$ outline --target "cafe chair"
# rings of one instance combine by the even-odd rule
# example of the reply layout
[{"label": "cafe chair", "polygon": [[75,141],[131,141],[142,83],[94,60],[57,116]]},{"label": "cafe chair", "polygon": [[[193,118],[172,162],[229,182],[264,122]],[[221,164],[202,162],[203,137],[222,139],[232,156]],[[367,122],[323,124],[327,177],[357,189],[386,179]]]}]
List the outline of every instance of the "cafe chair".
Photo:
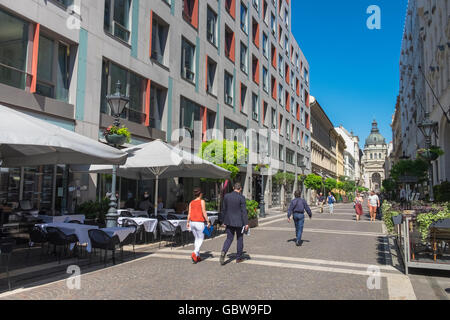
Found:
[{"label": "cafe chair", "polygon": [[[1,267],[5,269],[6,270],[8,285],[9,290],[11,290],[11,283],[9,271],[9,267],[13,250],[15,245],[16,245],[16,241],[13,239],[0,239],[0,259]],[[5,257],[6,262],[4,264],[3,261]]]},{"label": "cafe chair", "polygon": [[[55,245],[54,246],[54,252],[56,255],[56,247],[59,246],[63,246],[64,250],[64,254],[67,254],[67,249],[71,244],[75,244],[74,251],[75,253],[77,249],[77,244],[79,241],[78,237],[74,234],[67,235],[58,228],[52,227],[46,227],[47,237],[49,244]],[[61,250],[57,255],[58,259],[58,263],[61,263]]]},{"label": "cafe chair", "polygon": [[167,220],[165,217],[159,214],[158,214],[156,218],[158,221],[163,221]]},{"label": "cafe chair", "polygon": [[48,242],[47,233],[40,227],[35,226],[30,232],[29,235],[29,239],[28,246],[29,250],[27,252],[26,261],[28,262],[29,255],[31,250],[31,247],[35,244],[40,244],[41,246],[41,256],[43,253],[44,249],[44,245]]},{"label": "cafe chair", "polygon": [[142,224],[141,226],[139,225],[134,221],[130,219],[123,219],[122,223],[122,227],[134,227],[134,232],[127,236],[127,238],[121,243],[121,247],[122,246],[133,244],[133,251],[135,254],[135,246],[137,242],[138,238],[142,239],[143,228]]},{"label": "cafe chair", "polygon": [[[111,237],[105,232],[101,230],[96,229],[88,230],[88,234],[91,241],[91,245],[93,249],[95,248],[100,249],[105,251],[104,260],[104,264],[106,268],[107,262],[107,253],[110,249],[112,252],[112,261],[115,266],[115,254],[116,246],[121,244],[118,236]],[[92,254],[91,253],[89,263],[91,263],[91,258]]]},{"label": "cafe chair", "polygon": [[81,224],[83,223],[77,220],[71,220],[66,223]]},{"label": "cafe chair", "polygon": [[159,234],[159,249],[161,245],[161,238],[164,237],[170,237],[172,242],[172,247],[171,247],[173,250],[173,245],[175,241],[177,235],[181,235],[181,228],[176,228],[170,221],[164,220],[158,222]]},{"label": "cafe chair", "polygon": [[120,216],[121,217],[133,217],[133,215],[128,211],[121,211]]},{"label": "cafe chair", "polygon": [[179,219],[176,215],[169,213],[167,216],[167,220],[182,220],[180,219]]}]

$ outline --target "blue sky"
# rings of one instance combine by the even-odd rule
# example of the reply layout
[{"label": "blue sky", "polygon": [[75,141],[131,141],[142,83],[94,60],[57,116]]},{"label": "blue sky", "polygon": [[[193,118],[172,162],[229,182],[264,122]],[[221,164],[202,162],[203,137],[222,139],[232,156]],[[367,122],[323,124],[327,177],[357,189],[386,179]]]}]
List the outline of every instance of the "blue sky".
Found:
[{"label": "blue sky", "polygon": [[[335,126],[342,125],[359,136],[362,148],[371,128],[371,123],[374,118],[378,121],[381,132],[388,142],[392,141],[391,118],[394,111],[399,88],[399,63],[404,22],[408,0],[347,0],[343,1],[329,0],[312,1],[306,0],[292,0],[292,31],[310,65],[310,85],[311,93],[320,103]],[[378,5],[381,10],[381,30],[368,30],[366,23],[370,15],[365,12],[370,5]]]}]

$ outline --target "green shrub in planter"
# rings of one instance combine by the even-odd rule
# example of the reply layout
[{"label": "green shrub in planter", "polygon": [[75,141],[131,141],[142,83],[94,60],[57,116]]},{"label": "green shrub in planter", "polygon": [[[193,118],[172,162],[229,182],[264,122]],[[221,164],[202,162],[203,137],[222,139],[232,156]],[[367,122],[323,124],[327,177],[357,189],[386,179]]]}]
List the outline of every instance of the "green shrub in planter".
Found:
[{"label": "green shrub in planter", "polygon": [[257,210],[259,206],[259,204],[257,201],[253,200],[246,200],[246,206],[249,220],[258,218],[258,214]]},{"label": "green shrub in planter", "polygon": [[207,212],[208,211],[216,211],[217,209],[217,203],[213,201],[209,202],[206,202],[205,204]]},{"label": "green shrub in planter", "polygon": [[436,222],[437,221],[446,219],[450,219],[450,212],[449,208],[448,208],[436,213],[431,212],[419,214],[416,219],[418,226],[419,231],[421,234],[422,238],[422,242],[424,242],[425,243],[427,238],[429,234],[429,229],[432,223]]}]

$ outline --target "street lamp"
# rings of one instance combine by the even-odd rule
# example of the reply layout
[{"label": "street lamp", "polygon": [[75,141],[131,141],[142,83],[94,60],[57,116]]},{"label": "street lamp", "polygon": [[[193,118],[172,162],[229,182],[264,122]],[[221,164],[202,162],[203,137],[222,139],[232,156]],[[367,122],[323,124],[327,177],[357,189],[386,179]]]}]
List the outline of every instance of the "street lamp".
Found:
[{"label": "street lamp", "polygon": [[[432,135],[436,129],[437,126],[437,122],[432,121],[429,117],[430,113],[426,111],[424,120],[419,124],[418,123],[418,127],[424,136],[425,138],[426,148],[429,149],[431,148],[432,139]],[[433,188],[433,171],[432,164],[430,159],[428,159],[429,164],[429,168],[430,190],[430,201],[432,202],[434,201]]]},{"label": "street lamp", "polygon": [[[115,118],[114,122],[114,126],[119,127],[120,123],[120,116],[130,100],[127,96],[121,94],[121,84],[119,80],[116,85],[116,91],[114,94],[106,96],[107,101],[111,109],[112,116]],[[109,206],[110,207],[106,216],[106,225],[108,228],[113,227],[117,227],[117,221],[118,217],[117,210],[116,185],[116,182],[118,165],[113,165],[112,176],[112,184],[110,201]],[[117,148],[117,145],[112,145]]]},{"label": "street lamp", "polygon": [[[306,165],[304,159],[303,160],[300,165],[299,167],[302,171],[302,175],[304,175],[304,172],[306,168]],[[304,191],[304,181],[302,178],[302,184],[301,189],[302,187],[301,195],[302,193],[302,198],[305,198]]]},{"label": "street lamp", "polygon": [[[264,180],[263,167],[264,169],[266,165],[265,161],[261,161],[262,163],[258,165],[260,172],[261,186],[260,205],[260,217],[263,218],[266,216],[265,211],[265,195]],[[269,154],[267,151],[266,158],[267,159],[269,158]]]}]

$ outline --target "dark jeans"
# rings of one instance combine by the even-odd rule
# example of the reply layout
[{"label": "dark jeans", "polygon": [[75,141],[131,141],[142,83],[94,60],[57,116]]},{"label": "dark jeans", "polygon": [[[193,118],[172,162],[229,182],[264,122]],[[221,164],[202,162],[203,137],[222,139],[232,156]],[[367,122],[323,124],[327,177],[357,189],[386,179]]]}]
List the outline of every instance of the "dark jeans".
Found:
[{"label": "dark jeans", "polygon": [[241,233],[242,229],[242,227],[235,227],[227,226],[226,229],[227,238],[224,244],[222,251],[223,252],[227,253],[234,239],[234,235],[236,232],[237,238],[237,255],[236,259],[241,259],[242,257],[243,249],[244,245],[243,240],[243,233]]},{"label": "dark jeans", "polygon": [[296,241],[299,242],[301,241],[305,218],[305,214],[295,213],[294,212],[293,217],[294,221],[296,230]]}]

